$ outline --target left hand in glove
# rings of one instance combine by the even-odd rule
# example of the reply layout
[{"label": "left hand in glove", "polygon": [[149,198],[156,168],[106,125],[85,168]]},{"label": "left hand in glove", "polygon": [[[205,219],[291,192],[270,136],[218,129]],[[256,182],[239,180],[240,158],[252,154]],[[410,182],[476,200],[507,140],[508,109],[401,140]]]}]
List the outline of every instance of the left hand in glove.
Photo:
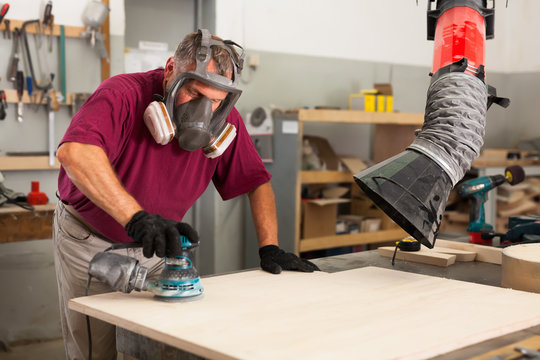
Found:
[{"label": "left hand in glove", "polygon": [[283,270],[291,270],[303,272],[321,271],[316,265],[309,261],[298,257],[295,254],[286,252],[275,245],[268,245],[260,248],[259,250],[259,254],[261,261],[260,265],[263,270],[275,274],[279,274]]}]

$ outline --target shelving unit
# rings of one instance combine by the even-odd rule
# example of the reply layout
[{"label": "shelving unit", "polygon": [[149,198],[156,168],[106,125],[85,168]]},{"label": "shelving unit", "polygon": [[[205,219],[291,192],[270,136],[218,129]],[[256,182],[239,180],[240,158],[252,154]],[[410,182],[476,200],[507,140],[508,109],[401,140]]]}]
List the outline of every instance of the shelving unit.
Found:
[{"label": "shelving unit", "polygon": [[60,169],[60,165],[56,157],[54,166],[49,166],[49,157],[45,155],[42,156],[0,156],[0,171],[16,171],[39,170],[56,170]]},{"label": "shelving unit", "polygon": [[[407,236],[406,232],[400,228],[370,232],[317,237],[313,238],[301,238],[301,186],[305,184],[354,183],[353,174],[348,172],[332,171],[297,171],[296,198],[295,225],[295,248],[297,253],[308,251],[326,249],[347,246],[378,243],[401,239],[402,237]],[[298,113],[298,143],[301,144],[303,139],[303,123],[307,122],[316,123],[336,123],[390,125],[407,125],[422,126],[425,114],[371,112],[340,110],[324,110],[302,109]],[[299,164],[301,164],[301,149],[298,153]]]}]

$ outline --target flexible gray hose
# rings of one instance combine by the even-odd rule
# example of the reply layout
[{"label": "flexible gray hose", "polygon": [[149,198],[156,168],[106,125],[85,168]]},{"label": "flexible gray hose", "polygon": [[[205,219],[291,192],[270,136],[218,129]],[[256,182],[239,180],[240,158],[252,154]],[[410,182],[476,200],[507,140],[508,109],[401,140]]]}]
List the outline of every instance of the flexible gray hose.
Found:
[{"label": "flexible gray hose", "polygon": [[414,141],[408,148],[418,151],[427,156],[440,165],[449,176],[454,185],[461,180],[481,151],[485,129],[487,105],[487,87],[481,80],[474,76],[459,72],[452,72],[443,75],[431,84],[428,90],[425,114],[424,125]]}]

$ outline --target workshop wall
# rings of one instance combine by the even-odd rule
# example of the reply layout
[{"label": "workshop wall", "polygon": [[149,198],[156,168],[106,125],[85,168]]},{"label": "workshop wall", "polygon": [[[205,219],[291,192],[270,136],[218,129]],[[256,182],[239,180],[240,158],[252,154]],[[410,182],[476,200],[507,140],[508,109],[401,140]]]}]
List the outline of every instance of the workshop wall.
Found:
[{"label": "workshop wall", "polygon": [[[433,43],[426,41],[426,18],[427,0],[409,1],[338,0],[330,3],[324,0],[313,0],[308,3],[283,0],[265,1],[235,0],[223,0],[216,3],[216,20],[217,32],[228,38],[233,38],[248,48],[271,52],[364,60],[386,63],[396,63],[421,66],[431,66]],[[497,2],[495,18],[495,39],[487,41],[487,70],[507,73],[518,72],[540,72],[540,49],[537,45],[540,25],[536,18],[540,12],[540,3],[536,0],[509,1],[507,8],[504,2]]]}]

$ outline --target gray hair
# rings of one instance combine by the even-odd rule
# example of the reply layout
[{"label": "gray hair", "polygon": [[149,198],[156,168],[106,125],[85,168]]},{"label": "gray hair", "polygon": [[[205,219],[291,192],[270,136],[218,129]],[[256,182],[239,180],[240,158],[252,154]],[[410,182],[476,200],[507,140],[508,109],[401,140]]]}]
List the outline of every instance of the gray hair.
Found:
[{"label": "gray hair", "polygon": [[[178,46],[174,54],[175,66],[181,72],[196,64],[196,53],[201,43],[202,35],[198,32],[194,32],[187,35]],[[229,53],[223,46],[213,45],[211,46],[212,52],[212,57],[215,62],[218,74],[224,76],[231,77],[233,64]],[[212,39],[219,41],[224,41],[216,35],[212,35]]]}]

